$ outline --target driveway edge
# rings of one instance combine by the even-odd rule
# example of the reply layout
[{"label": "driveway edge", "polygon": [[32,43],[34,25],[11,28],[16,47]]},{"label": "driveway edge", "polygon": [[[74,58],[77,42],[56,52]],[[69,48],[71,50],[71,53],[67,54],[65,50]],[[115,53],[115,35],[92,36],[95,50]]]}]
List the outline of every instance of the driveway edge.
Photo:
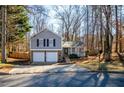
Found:
[{"label": "driveway edge", "polygon": [[0,72],[0,75],[11,75],[24,74],[34,74],[47,73],[76,73],[74,72],[81,73],[93,73],[91,72],[97,73],[101,73],[99,72],[103,73],[108,72],[106,73],[111,73],[120,74],[124,74],[124,72],[112,71],[45,71],[43,72],[36,72],[22,73],[11,73],[7,72],[9,73],[4,72]]}]

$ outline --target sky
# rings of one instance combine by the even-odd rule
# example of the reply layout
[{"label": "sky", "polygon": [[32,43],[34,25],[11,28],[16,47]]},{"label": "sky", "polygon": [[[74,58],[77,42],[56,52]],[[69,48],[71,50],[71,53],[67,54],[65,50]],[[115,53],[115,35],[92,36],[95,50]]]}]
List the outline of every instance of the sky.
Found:
[{"label": "sky", "polygon": [[[44,7],[48,9],[48,15],[47,22],[47,26],[49,29],[50,30],[51,30],[57,33],[57,31],[59,27],[58,22],[59,20],[55,18],[55,16],[56,12],[53,10],[53,6],[48,5],[50,6],[46,5]],[[33,21],[33,16],[29,14],[29,20],[31,25],[34,26]],[[31,36],[33,34],[34,30],[34,28],[32,28],[31,31]]]},{"label": "sky", "polygon": [[[48,15],[49,17],[47,19],[47,25],[50,30],[54,32],[58,33],[59,25],[60,24],[58,24],[60,20],[56,18],[55,17],[56,13],[53,9],[54,5],[44,5],[44,7],[48,9]],[[32,18],[30,15],[30,23],[32,23]],[[113,34],[115,34],[115,29],[113,29]],[[31,35],[33,31],[34,32],[33,30],[35,29],[32,29],[31,33]],[[58,10],[61,11],[61,10],[62,9]],[[34,24],[30,24],[32,25]]]},{"label": "sky", "polygon": [[[48,11],[47,25],[48,29],[60,35],[61,35],[60,31],[58,31],[60,26],[59,24],[61,21],[59,19],[55,18],[56,12],[53,8],[55,5],[43,5],[43,7],[45,7]],[[31,16],[29,16],[29,20],[31,24],[31,25],[35,27],[34,25],[36,25],[31,23],[33,23],[32,19],[33,21],[33,17]],[[36,29],[32,28],[31,33],[32,36],[34,34],[32,33],[36,31],[34,30]],[[59,11],[63,11],[61,7],[59,7]],[[64,7],[66,7],[65,5]],[[81,32],[82,34],[82,31]]]},{"label": "sky", "polygon": [[49,9],[48,17],[49,15],[50,17],[48,19],[49,23],[48,21],[48,25],[52,26],[50,25],[52,25],[54,29],[54,32],[57,32],[58,26],[59,28],[58,22],[59,20],[55,18],[56,13],[53,9],[53,6],[44,6],[48,9]]}]

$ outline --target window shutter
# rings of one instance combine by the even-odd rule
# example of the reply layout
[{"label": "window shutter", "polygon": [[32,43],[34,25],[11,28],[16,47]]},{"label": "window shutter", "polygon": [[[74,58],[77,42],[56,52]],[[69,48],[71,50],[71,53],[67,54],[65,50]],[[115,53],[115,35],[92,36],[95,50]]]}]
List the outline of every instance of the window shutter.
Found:
[{"label": "window shutter", "polygon": [[44,39],[43,42],[44,48],[46,45],[46,41],[45,43],[46,39]]},{"label": "window shutter", "polygon": [[47,48],[49,45],[49,39],[47,39]]},{"label": "window shutter", "polygon": [[39,39],[37,39],[37,47],[39,47]]},{"label": "window shutter", "polygon": [[54,48],[56,45],[56,41],[57,40],[53,39],[53,44]]}]

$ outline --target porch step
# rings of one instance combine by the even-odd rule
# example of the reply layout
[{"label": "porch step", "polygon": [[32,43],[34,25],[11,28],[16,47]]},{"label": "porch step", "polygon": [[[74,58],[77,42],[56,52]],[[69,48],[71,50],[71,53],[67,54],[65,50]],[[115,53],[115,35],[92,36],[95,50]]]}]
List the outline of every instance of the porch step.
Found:
[{"label": "porch step", "polygon": [[71,61],[69,57],[68,56],[64,56],[65,58],[66,63],[71,63]]}]

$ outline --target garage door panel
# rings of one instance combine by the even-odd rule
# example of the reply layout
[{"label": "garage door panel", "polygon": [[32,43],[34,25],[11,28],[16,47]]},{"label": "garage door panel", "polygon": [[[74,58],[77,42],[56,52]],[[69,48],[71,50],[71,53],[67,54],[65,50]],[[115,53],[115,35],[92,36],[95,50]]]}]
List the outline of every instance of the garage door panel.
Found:
[{"label": "garage door panel", "polygon": [[57,62],[58,60],[58,53],[56,52],[46,52],[46,61],[49,62]]},{"label": "garage door panel", "polygon": [[45,60],[45,56],[44,52],[33,52],[33,62],[44,62]]}]

